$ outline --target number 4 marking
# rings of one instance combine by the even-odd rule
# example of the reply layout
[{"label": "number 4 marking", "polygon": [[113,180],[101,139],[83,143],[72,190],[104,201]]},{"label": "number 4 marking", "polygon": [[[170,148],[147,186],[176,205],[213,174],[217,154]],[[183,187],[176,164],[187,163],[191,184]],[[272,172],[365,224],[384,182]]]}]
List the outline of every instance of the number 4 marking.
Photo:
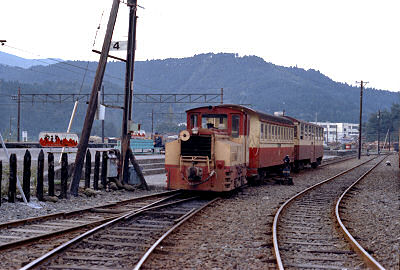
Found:
[{"label": "number 4 marking", "polygon": [[119,42],[116,42],[113,46],[113,48],[118,50],[119,48],[120,50],[120,46]]}]

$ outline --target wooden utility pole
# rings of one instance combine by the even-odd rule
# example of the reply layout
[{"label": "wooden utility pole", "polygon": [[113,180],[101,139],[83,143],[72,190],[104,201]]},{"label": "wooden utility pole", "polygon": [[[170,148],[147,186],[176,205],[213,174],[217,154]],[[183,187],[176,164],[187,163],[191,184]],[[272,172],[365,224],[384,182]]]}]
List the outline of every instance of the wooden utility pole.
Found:
[{"label": "wooden utility pole", "polygon": [[[369,82],[365,82],[361,81],[360,84],[360,107],[359,124],[359,138],[358,155],[358,159],[362,158],[361,157],[361,153],[362,137],[362,107],[363,89],[364,83],[366,84]],[[356,83],[358,83],[357,81]]]},{"label": "wooden utility pole", "polygon": [[378,141],[377,148],[378,156],[380,153],[380,123],[381,121],[380,110],[378,110],[378,116],[377,114],[378,122],[378,130],[377,139]]},{"label": "wooden utility pole", "polygon": [[87,149],[89,138],[95,115],[97,107],[97,103],[98,93],[102,84],[103,79],[112,38],[114,28],[118,12],[120,0],[113,0],[112,8],[111,10],[109,19],[101,53],[98,66],[96,72],[86,115],[76,156],[75,163],[73,178],[71,184],[70,191],[74,196],[78,196],[78,189],[81,176],[82,172],[83,162]]},{"label": "wooden utility pole", "polygon": [[137,0],[128,0],[128,5],[130,9],[129,18],[128,42],[127,49],[127,56],[125,80],[125,89],[124,108],[122,128],[121,141],[121,152],[120,159],[121,169],[120,180],[125,184],[128,180],[128,168],[125,164],[127,161],[126,157],[129,146],[130,139],[128,125],[132,117],[132,110],[133,88],[134,68],[136,27],[137,17],[136,19]]},{"label": "wooden utility pole", "polygon": [[18,89],[18,99],[17,97],[18,106],[17,127],[17,142],[20,142],[20,119],[21,103],[21,90],[19,86]]},{"label": "wooden utility pole", "polygon": [[12,118],[10,115],[9,128],[9,141],[11,141],[12,135]]},{"label": "wooden utility pole", "polygon": [[154,139],[154,135],[153,137],[154,131],[154,110],[152,107],[152,112],[151,117],[152,121],[151,130],[151,138]]},{"label": "wooden utility pole", "polygon": [[221,88],[221,102],[219,103],[223,104],[223,88]]},{"label": "wooden utility pole", "polygon": [[[103,118],[102,123],[102,143],[104,143],[104,139],[105,135],[104,136],[105,122],[105,118]],[[105,92],[104,88],[104,84],[102,87],[102,104],[104,107],[104,94],[105,96],[104,90]]]}]

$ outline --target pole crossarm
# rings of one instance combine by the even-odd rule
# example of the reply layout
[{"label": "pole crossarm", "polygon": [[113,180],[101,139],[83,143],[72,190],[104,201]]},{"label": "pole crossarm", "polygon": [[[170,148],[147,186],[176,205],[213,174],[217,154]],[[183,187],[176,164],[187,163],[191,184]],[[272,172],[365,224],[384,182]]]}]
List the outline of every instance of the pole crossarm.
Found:
[{"label": "pole crossarm", "polygon": [[[178,103],[182,104],[193,103],[220,103],[221,94],[211,94],[207,93],[201,94],[174,94],[176,93],[168,94],[142,94],[138,93],[133,95],[133,103]],[[38,93],[34,94],[20,94],[20,103],[59,103],[81,101],[88,102],[90,98],[90,94],[41,94]],[[124,94],[104,94],[104,104],[115,105],[121,105],[124,100]],[[14,95],[16,96],[12,96],[12,100],[17,100],[18,96]]]}]

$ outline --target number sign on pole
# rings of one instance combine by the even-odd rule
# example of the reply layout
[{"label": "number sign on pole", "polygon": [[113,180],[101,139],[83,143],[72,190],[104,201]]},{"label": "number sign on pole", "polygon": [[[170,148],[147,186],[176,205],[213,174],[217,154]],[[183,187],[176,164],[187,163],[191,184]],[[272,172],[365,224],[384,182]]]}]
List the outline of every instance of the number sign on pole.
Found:
[{"label": "number sign on pole", "polygon": [[112,41],[111,48],[110,46],[110,51],[126,51],[127,49],[127,41]]}]

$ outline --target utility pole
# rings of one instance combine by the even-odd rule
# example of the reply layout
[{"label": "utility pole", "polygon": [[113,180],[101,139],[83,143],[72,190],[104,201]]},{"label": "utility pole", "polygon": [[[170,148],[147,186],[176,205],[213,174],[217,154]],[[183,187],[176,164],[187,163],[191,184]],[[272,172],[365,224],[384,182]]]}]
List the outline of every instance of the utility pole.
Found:
[{"label": "utility pole", "polygon": [[10,116],[9,127],[9,141],[11,141],[12,131],[12,116]]},{"label": "utility pole", "polygon": [[151,137],[153,140],[154,128],[154,109],[152,109],[152,113],[151,117],[152,121],[151,130],[151,135],[152,133]]},{"label": "utility pole", "polygon": [[377,136],[378,140],[377,151],[378,151],[378,155],[380,155],[380,117],[381,119],[380,114],[380,110],[378,110],[378,116],[377,114],[378,122],[378,132]]},{"label": "utility pole", "polygon": [[129,17],[128,43],[127,48],[127,56],[125,80],[125,96],[124,101],[123,120],[122,124],[121,145],[121,152],[120,159],[121,168],[120,181],[124,183],[128,181],[128,171],[125,170],[129,168],[125,165],[126,160],[127,162],[126,155],[128,151],[130,139],[128,125],[129,121],[132,117],[133,79],[134,71],[135,43],[136,31],[136,19],[137,0],[128,0],[127,4],[130,10]]},{"label": "utility pole", "polygon": [[[104,143],[104,130],[105,120],[103,117],[102,124],[102,143]],[[105,92],[104,88],[104,84],[102,87],[102,105],[104,105],[104,94],[105,96],[104,90]]]},{"label": "utility pole", "polygon": [[[360,84],[360,107],[359,124],[359,138],[358,155],[358,159],[362,158],[361,157],[361,153],[362,139],[362,105],[363,91],[364,83],[366,84],[369,82],[365,82],[361,81]],[[355,82],[358,83],[360,82]]]},{"label": "utility pole", "polygon": [[77,152],[75,161],[75,165],[73,177],[71,184],[70,191],[74,196],[78,196],[78,189],[81,176],[84,158],[86,153],[89,139],[97,107],[97,103],[98,93],[102,84],[109,51],[111,43],[114,28],[118,12],[120,0],[113,0],[112,6],[109,19],[100,57],[94,80],[88,107],[85,119]]},{"label": "utility pole", "polygon": [[21,105],[20,107],[21,101],[21,96],[20,87],[18,87],[18,99],[17,97],[18,106],[17,127],[17,142],[20,142],[20,117]]},{"label": "utility pole", "polygon": [[221,104],[223,104],[223,88],[221,88]]}]

